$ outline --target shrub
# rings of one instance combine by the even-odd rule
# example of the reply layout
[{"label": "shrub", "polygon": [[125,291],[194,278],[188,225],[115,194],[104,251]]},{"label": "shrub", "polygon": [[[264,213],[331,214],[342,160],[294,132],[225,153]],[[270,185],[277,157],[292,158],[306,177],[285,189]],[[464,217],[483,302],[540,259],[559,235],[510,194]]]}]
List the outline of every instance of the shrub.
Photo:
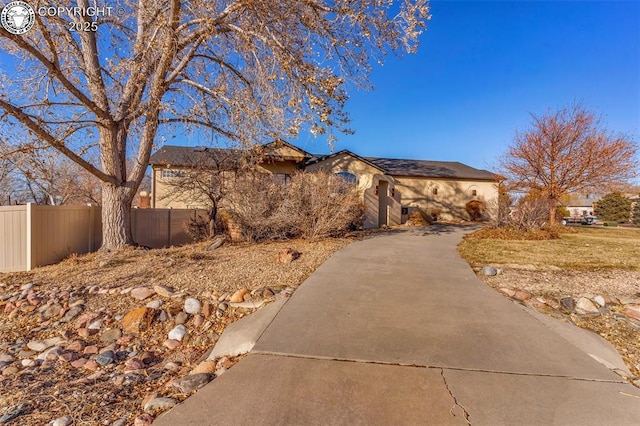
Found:
[{"label": "shrub", "polygon": [[472,221],[477,221],[481,219],[483,215],[484,211],[484,204],[480,201],[476,200],[472,200],[465,205],[465,209],[467,213]]},{"label": "shrub", "polygon": [[597,202],[595,214],[603,221],[612,222],[625,222],[630,221],[632,201],[625,196],[619,193],[612,193],[605,196]]},{"label": "shrub", "polygon": [[640,225],[640,200],[638,200],[634,202],[633,213],[633,223],[637,225]]},{"label": "shrub", "polygon": [[407,220],[406,224],[409,226],[426,226],[431,224],[432,220],[431,215],[427,213],[424,209],[417,207],[412,207]]},{"label": "shrub", "polygon": [[237,179],[234,189],[228,195],[225,206],[227,227],[233,226],[245,241],[255,241],[299,237],[310,239],[315,239],[338,235],[362,226],[363,208],[355,185],[339,177],[326,172],[315,173],[298,173],[291,178],[288,184],[277,183],[268,175],[255,175]]}]

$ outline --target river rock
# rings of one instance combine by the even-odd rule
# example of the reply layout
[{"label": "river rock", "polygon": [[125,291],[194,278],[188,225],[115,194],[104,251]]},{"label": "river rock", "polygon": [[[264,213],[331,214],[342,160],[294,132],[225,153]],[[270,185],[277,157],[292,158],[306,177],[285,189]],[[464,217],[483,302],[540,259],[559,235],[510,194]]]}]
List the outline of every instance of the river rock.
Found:
[{"label": "river rock", "polygon": [[146,412],[165,411],[175,406],[178,403],[175,399],[167,397],[158,397],[149,401],[144,405],[143,410]]},{"label": "river rock", "polygon": [[29,349],[37,352],[41,352],[63,341],[63,339],[59,337],[55,337],[49,339],[41,340],[37,340],[31,341],[26,345]]},{"label": "river rock", "polygon": [[189,314],[194,315],[199,313],[201,309],[201,303],[198,299],[194,298],[187,298],[184,303],[184,311]]},{"label": "river rock", "polygon": [[560,307],[565,311],[569,313],[570,313],[574,312],[576,305],[575,301],[573,298],[569,297],[565,297],[560,299]]},{"label": "river rock", "polygon": [[299,258],[301,255],[301,253],[295,250],[290,248],[285,248],[287,249],[282,249],[278,254],[277,259],[279,263],[288,264]]},{"label": "river rock", "polygon": [[640,320],[640,305],[634,304],[632,305],[626,305],[624,310],[624,314],[629,317],[638,320]]},{"label": "river rock", "polygon": [[593,301],[597,303],[600,307],[604,307],[606,306],[606,302],[603,296],[598,295],[593,298]]},{"label": "river rock", "polygon": [[48,423],[48,426],[67,426],[72,424],[73,422],[72,418],[69,416],[64,416],[59,418],[58,418]]},{"label": "river rock", "polygon": [[187,394],[204,386],[212,380],[212,376],[207,373],[199,373],[185,376],[181,378],[176,379],[172,382],[172,386],[178,389],[183,393]]},{"label": "river rock", "polygon": [[64,323],[69,322],[76,318],[83,311],[83,307],[81,306],[75,306],[71,308],[70,308],[60,320],[60,322]]},{"label": "river rock", "polygon": [[484,266],[482,270],[482,273],[486,276],[494,276],[498,274],[497,268],[490,266]]},{"label": "river rock", "polygon": [[178,325],[186,323],[188,319],[188,314],[183,311],[179,311],[175,316],[174,321],[176,325]]},{"label": "river rock", "polygon": [[244,288],[238,290],[231,296],[230,301],[231,302],[236,303],[243,302],[244,300],[244,296],[248,293],[249,293],[248,289]]},{"label": "river rock", "polygon": [[214,361],[203,361],[195,367],[189,374],[194,375],[198,374],[205,373],[211,374],[215,372],[217,367],[217,363]]},{"label": "river rock", "polygon": [[187,328],[184,325],[180,324],[173,328],[168,334],[168,339],[173,340],[182,341],[187,332]]},{"label": "river rock", "polygon": [[153,290],[159,295],[163,297],[169,298],[175,293],[174,289],[168,286],[162,285],[153,285]]},{"label": "river rock", "polygon": [[591,300],[585,297],[580,297],[577,301],[575,308],[576,313],[583,315],[596,315],[600,314],[599,310],[594,304]]},{"label": "river rock", "polygon": [[133,289],[132,289],[130,293],[130,294],[134,299],[139,300],[143,300],[149,297],[155,293],[155,291],[148,287],[137,287]]},{"label": "river rock", "polygon": [[114,362],[115,356],[114,352],[110,350],[108,350],[96,355],[95,360],[98,364],[104,366]]},{"label": "river rock", "polygon": [[147,329],[152,323],[155,312],[153,309],[146,307],[142,307],[128,312],[123,318],[121,322],[123,329],[125,333],[132,333],[136,334]]},{"label": "river rock", "polygon": [[108,329],[103,332],[100,337],[100,340],[105,343],[111,343],[116,341],[122,336],[122,332],[119,328],[115,328],[113,329]]}]

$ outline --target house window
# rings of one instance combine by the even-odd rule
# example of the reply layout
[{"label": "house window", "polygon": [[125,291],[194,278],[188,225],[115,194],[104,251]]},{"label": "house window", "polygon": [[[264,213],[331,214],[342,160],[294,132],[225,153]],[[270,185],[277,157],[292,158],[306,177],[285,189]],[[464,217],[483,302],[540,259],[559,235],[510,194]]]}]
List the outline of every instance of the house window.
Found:
[{"label": "house window", "polygon": [[162,172],[162,178],[165,179],[178,178],[182,178],[186,175],[184,170],[174,169],[163,169]]},{"label": "house window", "polygon": [[471,194],[473,197],[477,196],[477,190],[473,189],[471,192]]},{"label": "house window", "polygon": [[336,172],[335,175],[345,180],[350,183],[355,184],[353,185],[357,184],[357,178],[355,174],[345,171],[339,171],[341,172]]},{"label": "house window", "polygon": [[435,186],[432,190],[432,194],[435,195],[439,194],[438,193],[438,188],[436,187]]}]

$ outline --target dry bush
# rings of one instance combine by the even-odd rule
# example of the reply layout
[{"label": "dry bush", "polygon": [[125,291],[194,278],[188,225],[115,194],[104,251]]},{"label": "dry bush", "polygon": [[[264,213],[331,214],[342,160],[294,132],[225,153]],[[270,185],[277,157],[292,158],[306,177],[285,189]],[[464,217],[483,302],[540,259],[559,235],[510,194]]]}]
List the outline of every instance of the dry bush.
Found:
[{"label": "dry bush", "polygon": [[409,226],[427,226],[431,224],[433,220],[431,216],[428,212],[421,208],[412,208],[410,214],[409,212],[408,218],[406,224]]},{"label": "dry bush", "polygon": [[343,179],[326,172],[315,173],[299,173],[293,176],[287,185],[276,182],[268,175],[258,175],[237,179],[234,190],[227,196],[227,228],[235,228],[241,239],[248,241],[257,241],[298,237],[309,239],[315,239],[339,235],[362,226],[363,209],[355,186]]},{"label": "dry bush", "polygon": [[484,207],[484,203],[478,200],[472,200],[465,205],[465,209],[467,213],[472,221],[479,221],[482,217],[484,213],[485,208]]},{"label": "dry bush", "polygon": [[327,172],[321,171],[313,173],[299,173],[293,176],[287,189],[286,196],[279,212],[279,219],[288,224],[293,235],[308,239],[315,239],[339,235],[345,232],[355,230],[361,226],[364,213],[359,194],[354,184],[342,178]]}]

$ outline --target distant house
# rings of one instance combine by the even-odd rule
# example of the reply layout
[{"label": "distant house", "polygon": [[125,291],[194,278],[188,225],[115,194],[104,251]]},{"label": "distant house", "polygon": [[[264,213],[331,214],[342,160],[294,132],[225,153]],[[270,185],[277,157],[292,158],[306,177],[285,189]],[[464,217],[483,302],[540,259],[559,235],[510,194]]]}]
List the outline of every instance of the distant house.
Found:
[{"label": "distant house", "polygon": [[[260,147],[259,170],[279,176],[284,183],[296,171],[304,170],[309,172],[324,170],[342,177],[354,183],[362,195],[365,208],[365,227],[370,228],[385,225],[398,225],[406,221],[412,209],[420,208],[441,219],[469,219],[465,207],[470,201],[477,200],[487,206],[498,200],[497,175],[488,171],[477,169],[458,162],[362,157],[347,150],[328,155],[313,155],[284,141],[277,141]],[[204,156],[196,149],[187,147],[165,146],[151,157],[152,173],[152,207],[198,207],[199,201],[194,199],[192,203],[173,203],[163,199],[162,194],[166,192],[166,180],[180,175],[181,171],[203,161],[198,159]],[[227,161],[226,166],[231,170],[234,166],[233,161],[224,158],[240,158],[242,153],[229,150],[220,150],[213,155],[221,161]]]},{"label": "distant house", "polygon": [[595,204],[601,197],[600,195],[592,194],[572,194],[569,199],[566,203],[565,207],[569,212],[570,217],[576,217],[593,216],[595,209]]}]

